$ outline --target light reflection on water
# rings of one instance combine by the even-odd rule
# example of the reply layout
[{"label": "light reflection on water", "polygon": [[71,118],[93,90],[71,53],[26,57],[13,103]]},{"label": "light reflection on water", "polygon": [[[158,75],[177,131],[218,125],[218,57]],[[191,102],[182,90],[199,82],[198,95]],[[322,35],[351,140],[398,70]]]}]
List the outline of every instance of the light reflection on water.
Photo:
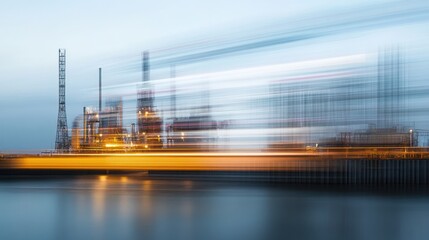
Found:
[{"label": "light reflection on water", "polygon": [[0,239],[287,239],[426,239],[429,235],[429,195],[403,195],[399,196],[351,191],[331,191],[301,190],[286,186],[278,186],[249,183],[174,179],[164,180],[146,177],[118,176],[102,176],[54,179],[0,179]]}]

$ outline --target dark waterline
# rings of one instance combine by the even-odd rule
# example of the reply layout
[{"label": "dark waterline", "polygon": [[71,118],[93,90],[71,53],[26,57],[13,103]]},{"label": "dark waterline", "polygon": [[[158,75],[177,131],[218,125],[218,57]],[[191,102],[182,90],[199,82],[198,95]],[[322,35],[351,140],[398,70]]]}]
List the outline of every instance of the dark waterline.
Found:
[{"label": "dark waterline", "polygon": [[355,190],[316,186],[298,186],[248,182],[190,179],[166,179],[144,176],[108,175],[110,176],[87,176],[59,178],[52,177],[8,178],[0,179],[0,239],[207,239],[429,239],[429,192],[401,190],[387,191],[379,189]]}]

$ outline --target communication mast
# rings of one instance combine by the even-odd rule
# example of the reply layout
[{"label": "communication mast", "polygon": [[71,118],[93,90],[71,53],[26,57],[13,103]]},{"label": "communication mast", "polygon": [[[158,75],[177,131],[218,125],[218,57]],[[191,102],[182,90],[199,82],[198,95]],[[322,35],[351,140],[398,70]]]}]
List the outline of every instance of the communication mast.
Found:
[{"label": "communication mast", "polygon": [[66,112],[65,97],[65,84],[66,72],[65,74],[66,66],[66,49],[59,49],[59,104],[57,124],[56,140],[55,145],[55,149],[60,152],[63,151],[68,151],[70,147],[70,142],[68,132]]}]

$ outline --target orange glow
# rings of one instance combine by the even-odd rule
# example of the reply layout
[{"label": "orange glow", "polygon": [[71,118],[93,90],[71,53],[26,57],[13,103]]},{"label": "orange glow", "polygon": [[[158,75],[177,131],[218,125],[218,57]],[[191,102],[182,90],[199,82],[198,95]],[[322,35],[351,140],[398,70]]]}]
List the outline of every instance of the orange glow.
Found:
[{"label": "orange glow", "polygon": [[107,148],[118,147],[118,144],[105,144],[105,145]]},{"label": "orange glow", "polygon": [[127,183],[128,181],[128,177],[122,176],[121,179],[122,184],[123,183]]},{"label": "orange glow", "polygon": [[150,191],[152,188],[152,181],[150,180],[144,180],[143,183],[143,190],[146,191]]},{"label": "orange glow", "polygon": [[[95,154],[59,154],[15,157],[12,162],[12,168],[23,169],[74,169],[79,170],[83,169],[94,170],[180,170],[215,171],[277,171],[294,170],[324,167],[332,160],[341,160],[355,158],[377,159],[390,158],[394,158],[403,159],[412,155],[421,158],[429,157],[429,152],[413,148],[324,148],[315,149],[286,152],[211,152],[203,153],[199,152],[141,153]],[[100,176],[100,181],[106,180],[106,176]]]}]

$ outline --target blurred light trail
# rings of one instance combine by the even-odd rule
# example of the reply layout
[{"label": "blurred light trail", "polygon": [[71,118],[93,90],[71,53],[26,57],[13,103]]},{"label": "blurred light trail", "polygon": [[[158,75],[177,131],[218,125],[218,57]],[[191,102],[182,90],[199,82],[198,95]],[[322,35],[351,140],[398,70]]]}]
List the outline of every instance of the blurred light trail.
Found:
[{"label": "blurred light trail", "polygon": [[[282,23],[282,27],[267,27],[263,30],[253,30],[249,36],[231,37],[224,39],[215,40],[210,44],[205,40],[200,43],[186,44],[185,47],[168,48],[172,50],[166,50],[160,49],[156,51],[160,53],[158,57],[154,59],[150,66],[154,69],[170,67],[172,63],[182,65],[209,60],[215,58],[223,57],[255,51],[264,48],[271,47],[313,39],[329,36],[369,30],[418,22],[427,22],[429,18],[429,3],[424,0],[406,1],[398,1],[365,6],[365,7],[330,12],[329,15],[314,15],[298,20],[288,19],[287,24]],[[135,62],[124,62],[122,66],[117,68],[120,71],[135,71],[140,69],[140,64]]]},{"label": "blurred light trail", "polygon": [[[292,149],[288,152],[251,152],[247,151],[235,152],[200,153],[196,152],[147,153],[143,154],[134,153],[84,154],[56,154],[49,156],[33,156],[29,155],[4,157],[1,161],[2,168],[11,169],[35,169],[92,170],[134,170],[138,171],[159,170],[182,171],[296,171],[307,171],[320,170],[325,171],[329,168],[336,169],[350,159],[377,161],[384,158],[388,160],[397,159],[429,159],[429,152],[427,148],[380,148],[320,148]],[[106,176],[101,176],[100,180],[105,180]]]},{"label": "blurred light trail", "polygon": [[[341,56],[337,57],[312,60],[262,66],[230,70],[226,71],[213,72],[175,77],[173,81],[179,81],[187,85],[200,84],[202,80],[206,81],[213,80],[224,82],[228,81],[228,85],[217,85],[213,87],[221,87],[228,88],[233,87],[236,85],[240,87],[248,84],[248,79],[258,79],[254,84],[265,85],[267,81],[260,81],[266,78],[271,79],[273,74],[282,74],[275,77],[280,78],[292,78],[292,80],[298,80],[308,78],[312,76],[311,74],[291,77],[286,75],[295,74],[299,71],[304,71],[303,75],[307,71],[313,71],[317,69],[332,68],[338,68],[342,66],[347,66],[351,69],[350,65],[359,64],[364,64],[372,57],[367,54],[354,54],[356,55]],[[118,84],[106,86],[104,89],[112,89],[134,87],[141,82],[131,82],[133,83]],[[164,78],[155,80],[152,84],[168,87],[171,81],[171,78]],[[313,75],[315,80],[324,78],[324,74],[320,75]],[[246,82],[240,82],[239,80],[247,80]],[[127,93],[130,94],[134,94],[134,91]],[[193,89],[196,91],[200,89]]]}]

